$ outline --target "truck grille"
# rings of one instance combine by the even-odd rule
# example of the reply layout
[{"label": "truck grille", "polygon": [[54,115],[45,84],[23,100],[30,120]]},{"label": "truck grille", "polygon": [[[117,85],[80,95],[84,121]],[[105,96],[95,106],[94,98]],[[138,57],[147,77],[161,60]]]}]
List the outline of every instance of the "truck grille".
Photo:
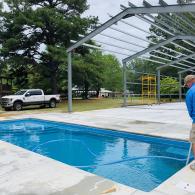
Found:
[{"label": "truck grille", "polygon": [[9,101],[8,98],[2,98],[1,100],[1,104],[2,106],[7,105]]}]

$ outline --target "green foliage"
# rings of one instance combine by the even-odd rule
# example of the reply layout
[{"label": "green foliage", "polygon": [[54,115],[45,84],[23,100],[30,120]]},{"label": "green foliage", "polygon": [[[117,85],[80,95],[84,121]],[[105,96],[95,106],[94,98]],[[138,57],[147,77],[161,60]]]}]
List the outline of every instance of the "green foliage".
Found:
[{"label": "green foliage", "polygon": [[177,79],[170,77],[166,77],[162,79],[161,82],[161,94],[173,94],[178,93],[179,89],[179,81],[178,83]]},{"label": "green foliage", "polygon": [[73,64],[73,81],[74,85],[75,85],[81,89],[84,89],[83,98],[87,99],[88,97],[88,91],[91,90],[95,90],[96,92],[96,96],[100,95],[99,94],[100,88],[105,88],[114,91],[121,90],[122,77],[122,73],[121,69],[120,64],[116,58],[111,55],[104,55],[99,51],[93,50],[93,51],[81,57],[80,55],[75,56]]},{"label": "green foliage", "polygon": [[87,99],[88,97],[88,91],[94,89],[95,87],[97,91],[99,90],[102,83],[102,69],[101,58],[98,57],[102,54],[98,52],[94,52],[87,54],[81,57],[80,55],[76,56],[73,62],[73,81],[74,85],[75,85],[81,89],[85,89],[84,90],[83,98]]},{"label": "green foliage", "polygon": [[157,65],[155,63],[148,61],[147,61],[140,59],[135,59],[129,66],[130,69],[135,72],[136,75],[136,71],[137,72],[141,73],[139,72],[146,73],[155,74],[156,72]]},{"label": "green foliage", "polygon": [[103,87],[114,92],[121,91],[122,91],[122,69],[119,62],[116,57],[115,57],[111,55],[103,55],[102,64],[103,62],[103,81],[104,79]]},{"label": "green foliage", "polygon": [[[2,48],[0,50],[1,64],[4,64],[5,70],[8,70],[7,65],[9,63],[9,73],[15,78],[14,81],[15,86],[19,88],[42,88],[47,93],[54,93],[59,92],[64,94],[67,90],[67,60],[66,49],[70,44],[71,39],[79,40],[79,34],[85,34],[89,27],[93,28],[96,24],[98,18],[90,17],[86,18],[81,15],[88,9],[87,0],[5,0],[6,3],[10,10],[6,11],[1,8],[0,16],[2,23],[0,26],[0,44],[2,44]],[[73,84],[84,90],[84,98],[88,98],[88,90],[96,90],[98,96],[101,87],[109,89],[113,91],[121,90],[122,73],[120,64],[116,58],[110,55],[104,55],[100,51],[92,50],[94,51],[81,47],[77,49],[73,59]],[[90,42],[90,44],[95,44],[94,42]]]},{"label": "green foliage", "polygon": [[[87,0],[5,0],[5,2],[9,8],[7,12],[0,7],[0,18],[2,22],[0,26],[0,43],[2,47],[0,50],[1,64],[9,64],[11,68],[10,71],[12,75],[17,76],[19,71],[23,80],[23,81],[17,83],[19,87],[31,84],[32,85],[45,85],[42,83],[47,83],[47,87],[54,93],[62,86],[58,84],[58,77],[60,77],[60,69],[66,69],[66,49],[70,44],[70,39],[78,39],[80,34],[84,34],[88,28],[93,26],[96,24],[97,18],[90,17],[86,18],[80,15],[88,9]],[[22,68],[26,71],[21,71]],[[30,75],[26,74],[30,72]]]},{"label": "green foliage", "polygon": [[[127,70],[127,80],[130,82],[135,83],[141,83],[141,77],[147,73],[147,74],[151,75],[156,74],[156,69],[157,65],[151,62],[139,59],[136,59],[128,65]],[[129,91],[133,91],[136,94],[140,94],[142,93],[142,89],[141,84],[140,85],[136,84],[128,84],[127,86]]]}]

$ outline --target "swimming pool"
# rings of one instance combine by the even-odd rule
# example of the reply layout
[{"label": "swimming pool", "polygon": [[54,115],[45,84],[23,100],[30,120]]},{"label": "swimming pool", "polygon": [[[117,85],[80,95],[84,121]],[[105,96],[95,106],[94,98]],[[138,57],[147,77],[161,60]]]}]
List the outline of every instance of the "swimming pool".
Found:
[{"label": "swimming pool", "polygon": [[187,142],[161,138],[157,138],[135,134],[128,133],[117,131],[107,130],[84,126],[33,119],[23,119],[25,120],[5,121],[0,123],[0,139],[35,152],[84,170],[129,186],[145,191],[150,191],[167,179],[179,170],[185,166],[185,160],[187,156],[189,145]]}]

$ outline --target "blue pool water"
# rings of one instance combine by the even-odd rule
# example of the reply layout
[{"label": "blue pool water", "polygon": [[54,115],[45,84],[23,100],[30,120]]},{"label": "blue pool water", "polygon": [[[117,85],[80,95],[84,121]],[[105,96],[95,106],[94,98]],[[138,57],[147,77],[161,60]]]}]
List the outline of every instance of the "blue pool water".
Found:
[{"label": "blue pool water", "polygon": [[167,179],[183,167],[185,166],[185,160],[187,156],[189,145],[187,142],[152,137],[115,131],[101,129],[77,125],[60,123],[55,122],[31,119],[24,119],[26,120],[5,121],[0,123],[0,139],[35,152],[84,170],[129,186],[145,191],[150,191]]}]

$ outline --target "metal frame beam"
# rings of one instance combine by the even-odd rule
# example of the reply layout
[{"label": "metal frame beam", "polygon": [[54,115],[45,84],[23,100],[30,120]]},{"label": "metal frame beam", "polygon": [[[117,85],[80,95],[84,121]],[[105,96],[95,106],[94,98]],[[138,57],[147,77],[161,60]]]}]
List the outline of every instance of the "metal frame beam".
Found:
[{"label": "metal frame beam", "polygon": [[81,39],[76,43],[67,49],[67,52],[69,52],[78,47],[92,38],[106,29],[120,20],[127,17],[131,17],[135,15],[139,14],[166,13],[178,13],[189,12],[193,12],[195,9],[195,4],[185,4],[183,5],[170,5],[166,7],[159,6],[155,6],[150,8],[140,7],[128,8],[123,11],[117,15],[106,22],[95,30],[90,33],[85,37]]},{"label": "metal frame beam", "polygon": [[[153,43],[154,45],[124,59],[123,62],[123,71],[124,93],[124,106],[127,106],[127,81],[126,68],[127,62],[138,57],[142,59],[154,62],[162,65],[157,68],[158,84],[158,101],[160,104],[160,80],[161,68],[172,66],[176,68],[185,69],[182,71],[178,72],[180,76],[180,87],[181,85],[181,74],[188,71],[193,71],[195,68],[195,66],[191,67],[187,65],[182,65],[190,68],[186,68],[188,69],[173,64],[178,64],[179,62],[184,61],[190,58],[195,57],[195,53],[190,54],[190,55],[179,52],[175,50],[172,50],[174,52],[181,55],[183,57],[175,56],[172,57],[177,59],[167,64],[142,56],[140,56],[153,51],[159,52],[161,51],[156,50],[161,47],[167,49],[171,51],[171,49],[164,47],[164,45],[171,43],[181,48],[177,43],[174,43],[175,40],[182,40],[193,47],[195,47],[192,43],[184,40],[191,40],[195,41],[195,36],[188,36],[182,35],[175,36],[174,33],[170,32],[162,27],[156,24],[152,21],[154,17],[150,14],[160,14],[165,15],[169,13],[173,13],[179,17],[181,16],[179,14],[195,12],[195,3],[187,4],[161,6],[141,7],[132,6],[129,2],[130,7],[125,9],[117,15],[113,17],[109,20],[95,29],[84,37],[83,37],[78,41],[76,42],[66,50],[68,54],[68,111],[72,113],[72,51],[82,45],[96,49],[99,49],[103,51],[108,51],[114,53],[119,53],[119,52],[104,49],[100,47],[95,46],[85,43],[97,35],[103,33],[101,32],[109,28],[116,30],[116,28],[111,26],[124,19],[134,16],[137,17],[150,24],[155,26],[160,29],[164,30],[169,36],[173,36],[172,37],[159,43]],[[140,30],[142,29],[135,26],[136,25],[131,25],[131,26]],[[122,55],[128,56],[129,54],[120,53]],[[108,45],[115,47],[117,46],[109,43],[110,44]],[[187,48],[182,48],[187,51],[190,52]],[[190,61],[186,63],[194,64]],[[119,48],[128,50],[119,46]],[[125,22],[128,26],[130,23]],[[160,0],[161,4],[164,0]],[[180,90],[180,97],[181,95],[181,88]],[[107,45],[108,43],[103,43]],[[152,19],[148,19],[148,17]],[[180,19],[184,20],[183,18]]]},{"label": "metal frame beam", "polygon": [[123,65],[123,106],[126,107],[127,105],[127,79],[126,66],[126,62],[124,62]]},{"label": "metal frame beam", "polygon": [[[189,20],[190,19],[185,16],[177,13],[173,14],[180,20],[184,23],[188,25],[189,26],[191,26],[195,31],[195,27],[194,24]],[[169,5],[163,0],[159,0],[159,4],[165,7]],[[181,4],[181,2],[178,3]],[[185,4],[185,2],[182,3]]]},{"label": "metal frame beam", "polygon": [[177,63],[185,60],[189,58],[191,58],[195,56],[195,53],[191,54],[187,56],[183,57],[171,62],[172,63],[169,63],[165,65],[163,65],[157,68],[158,69],[162,69],[162,68],[170,66]]},{"label": "metal frame beam", "polygon": [[[126,40],[125,40],[119,38],[104,34],[105,33],[100,33],[101,36],[106,36],[104,37],[110,38],[115,40],[120,41],[129,45],[131,45],[144,49],[148,48],[141,45],[131,42],[130,42]],[[167,53],[162,52],[157,50],[154,50],[153,52],[161,54],[165,56],[170,57],[176,59],[178,59],[178,57],[171,55]],[[182,63],[178,63],[179,65],[187,67],[191,67],[187,65]],[[84,35],[79,35],[80,37],[84,37]],[[169,60],[167,58],[163,58],[165,59]]]},{"label": "metal frame beam", "polygon": [[[110,27],[110,29],[114,30],[121,33],[137,39],[140,40],[141,40],[150,44],[151,44],[155,45],[156,43],[152,41],[144,39],[143,38],[128,32],[122,30],[114,27]],[[161,47],[165,49],[168,51],[174,52],[175,53],[179,55],[185,55],[185,56],[187,55],[182,53],[167,47],[163,46]],[[177,45],[175,43],[171,42],[170,43]],[[192,63],[190,62],[185,62],[188,63]],[[166,40],[165,38],[164,41]]]},{"label": "metal frame beam", "polygon": [[[152,44],[156,44],[155,42],[147,40],[144,39],[135,35],[133,35],[127,32],[125,32],[121,30],[117,29],[113,27],[109,27],[112,29],[122,33],[138,39],[149,43]],[[159,36],[152,34],[154,33],[148,32],[138,27],[127,22],[123,20],[120,20],[120,22],[132,27],[141,31],[145,33],[149,34],[153,36],[157,37]],[[193,53],[192,51],[176,43],[172,42],[169,44],[172,44],[178,47],[179,47],[184,50],[188,52]],[[175,53],[185,55],[185,56],[187,55],[180,52],[178,52],[170,48],[162,46],[164,47],[161,47],[167,50],[171,51]],[[186,61],[186,63],[192,64],[191,63],[191,62]],[[110,14],[108,15],[111,17],[113,17]],[[163,38],[162,38],[162,40],[167,40]],[[123,7],[126,7],[124,6],[120,5]],[[151,17],[153,17],[152,15]],[[193,60],[195,60],[194,58]]]},{"label": "metal frame beam", "polygon": [[[193,31],[191,31],[190,33],[188,29],[184,31],[184,28],[187,28],[185,27],[181,27],[180,30],[177,28],[183,25],[181,22],[180,26],[178,23],[178,21],[173,21],[173,18],[171,17],[167,14],[158,14],[163,18],[167,18],[170,22],[171,20],[171,24],[167,25],[166,23],[159,19],[151,15],[146,15],[149,17],[153,19],[164,26],[168,29],[171,29],[172,31],[182,35],[191,34],[193,34]],[[182,45],[172,42],[171,44],[175,45],[175,46],[180,48],[190,53],[193,53],[193,51],[192,51],[187,48],[182,46]],[[168,4],[162,0],[159,0],[159,4],[164,7],[168,6]],[[144,6],[148,7],[152,7],[152,5],[145,0],[143,2]],[[191,46],[192,46],[192,43],[189,42],[185,40],[182,40],[182,41]],[[178,17],[177,14],[178,13],[173,13],[174,16]],[[188,55],[184,54],[183,55],[187,56]],[[191,63],[187,61],[185,61],[188,63]],[[178,53],[181,53],[182,54],[181,52]]]},{"label": "metal frame beam", "polygon": [[[118,29],[114,27],[110,27],[110,29],[114,30],[120,33],[122,33],[131,37],[144,41],[151,44],[155,44],[157,43],[147,40],[146,40],[142,38],[132,34],[128,32],[123,31],[120,29]],[[154,52],[162,54],[166,56],[168,56],[172,58],[178,59],[178,57],[172,55],[156,50],[154,51],[152,52]],[[177,54],[187,56],[187,55],[180,52],[178,52],[170,48],[163,46],[161,47],[169,51],[177,53]],[[187,67],[191,67],[190,66],[182,63],[178,63],[179,65]],[[188,61],[184,61],[185,63],[189,63],[189,64],[193,65],[193,63]],[[179,45],[173,42],[170,43],[173,44],[177,46]],[[192,54],[193,52],[189,50],[188,52],[190,51]],[[147,49],[143,47],[143,46],[141,47],[145,49]],[[82,34],[81,37],[84,37]],[[142,31],[144,30],[139,29]],[[99,34],[102,35],[102,33]],[[188,50],[185,48],[184,48],[184,49]],[[108,37],[111,38],[113,37]],[[167,39],[162,39],[165,40]],[[151,32],[150,34],[152,34]],[[179,47],[181,47],[180,45]],[[195,60],[194,58],[193,60]]]},{"label": "metal frame beam", "polygon": [[[120,49],[126,50],[130,52],[136,53],[140,51],[133,50],[125,47],[119,46],[111,43],[103,42],[105,41],[94,40],[95,42],[109,46],[110,46]],[[151,54],[150,55],[151,57],[159,59],[170,62],[172,61],[168,59],[167,58],[158,56]],[[186,67],[191,67],[189,66],[184,64],[180,64]],[[80,37],[84,37],[83,35],[79,35]],[[159,53],[164,54],[163,52],[159,52]],[[126,41],[123,42],[127,43]],[[93,45],[90,46],[93,47]],[[71,41],[74,42],[76,41]],[[83,45],[85,45],[84,43]],[[144,48],[143,46],[142,48]],[[162,63],[164,63],[163,61]]]},{"label": "metal frame beam", "polygon": [[[187,34],[185,33],[189,34],[194,33],[194,31],[190,29],[194,29],[193,28],[195,29],[195,27],[189,20],[189,19],[184,16],[183,17],[179,14],[177,13],[172,14],[174,15],[181,21],[182,21],[181,23],[176,22],[181,26],[182,22],[191,27],[189,29],[184,26],[183,25],[182,23],[182,26],[184,27],[181,29],[184,30],[182,29],[184,28],[188,31],[186,31],[182,34]],[[169,5],[163,0],[159,0],[159,3],[160,5],[165,7]],[[164,16],[166,16],[168,19],[173,21],[173,23],[175,23],[170,16],[168,16],[165,14],[161,15]],[[193,47],[195,47],[193,44],[187,41],[183,41],[187,44]],[[184,47],[187,52],[187,50],[192,53],[192,51],[187,49],[187,48]],[[176,27],[176,31],[178,32],[178,30]],[[179,45],[181,48],[183,47]],[[175,26],[178,27],[178,25]],[[190,33],[189,31],[190,30]]]},{"label": "metal frame beam", "polygon": [[[114,51],[109,49],[105,49],[94,45],[86,44],[88,43],[84,43],[81,45],[89,48],[96,49],[103,51],[114,53],[126,56],[126,57],[130,55],[129,54],[121,53],[123,52]],[[161,64],[162,66],[162,64],[166,65],[166,63],[164,62],[157,61],[153,59],[148,58],[143,56],[140,56],[140,60],[141,59],[148,61],[153,62],[157,64]],[[71,42],[75,43],[77,41],[71,40]],[[115,47],[117,47],[116,45]]]},{"label": "metal frame beam", "polygon": [[70,51],[68,54],[68,112],[71,113],[72,111],[72,54]]},{"label": "metal frame beam", "polygon": [[[156,21],[162,25],[165,26],[165,27],[160,26],[147,18],[141,15],[135,16],[138,18],[154,26],[159,29],[161,29],[161,30],[169,35],[174,36],[174,34],[175,30],[176,30],[178,34],[179,32],[175,29],[173,28],[168,25],[160,20],[149,14],[147,14],[147,16],[155,21]],[[194,47],[195,48],[194,44],[190,43],[189,41],[183,40],[183,42],[184,42],[192,47]],[[144,5],[148,7],[152,6],[151,4],[145,1]],[[134,8],[135,7],[136,7],[133,3],[129,2],[129,6]],[[171,51],[175,52],[179,54],[181,54],[183,53],[179,52],[173,50]],[[178,44],[174,43],[171,44],[174,44],[176,46],[183,47]],[[170,28],[174,31],[173,32],[169,32]],[[190,63],[192,62],[186,61],[184,62],[189,63]],[[181,35],[185,35],[186,33],[185,34],[181,34]],[[183,55],[188,56],[184,54],[183,54]],[[184,49],[187,50],[187,48]],[[193,53],[193,51],[190,52]],[[164,28],[166,27],[166,29]]]},{"label": "metal frame beam", "polygon": [[179,99],[181,103],[182,101],[182,74],[180,72],[179,77]]},{"label": "metal frame beam", "polygon": [[178,74],[181,74],[186,72],[195,70],[195,66],[192,67],[187,69],[186,69],[182,71],[179,71]]},{"label": "metal frame beam", "polygon": [[160,98],[161,100],[160,93],[161,88],[160,85],[161,87],[161,82],[160,78],[161,76],[161,72],[159,68],[157,71],[157,100],[159,105],[160,103]]},{"label": "metal frame beam", "polygon": [[[127,56],[130,54],[121,53],[123,52],[114,51],[109,49],[105,49],[97,46],[85,43],[84,43],[81,45],[92,49],[97,49],[102,51],[109,52],[122,55]],[[72,43],[76,43],[76,41],[72,40],[71,41]]]},{"label": "metal frame beam", "polygon": [[148,48],[131,56],[124,59],[123,58],[123,62],[127,62],[132,60],[139,56],[140,56],[147,53],[152,52],[152,51],[157,49],[174,41],[177,40],[183,39],[184,40],[195,40],[195,36],[191,36],[177,35],[179,36],[172,37],[155,45]]},{"label": "metal frame beam", "polygon": [[[168,19],[170,20],[168,21],[172,21],[172,22],[176,27],[177,30],[178,28],[178,23],[179,25],[181,33],[183,31],[185,33],[189,33],[189,30],[191,31],[190,33],[193,33],[193,30],[187,28],[186,26],[181,23],[178,22],[180,21],[173,21],[173,17],[172,19],[169,15],[164,14],[160,16],[165,17]],[[188,25],[186,21],[182,18],[181,17],[181,16],[176,13],[172,15],[174,15],[174,16],[184,23]],[[159,4],[164,7],[168,6],[168,4],[163,0],[159,0]],[[145,2],[147,1],[145,0],[144,0]]]},{"label": "metal frame beam", "polygon": [[[135,25],[129,23],[129,22],[122,20],[120,20],[120,22],[132,27],[145,33],[153,36],[158,37],[158,36],[141,28]],[[175,43],[171,43],[183,49],[188,52],[192,53],[192,51],[182,46]],[[153,6],[146,1],[143,2],[143,3],[145,7],[151,7]],[[125,6],[121,5],[121,7],[122,9],[127,8]],[[155,19],[153,16],[149,15],[151,17]],[[114,17],[110,15],[110,14],[108,15],[112,17]],[[192,33],[193,35],[192,30],[190,34]],[[171,20],[170,16],[169,19],[170,20]],[[161,39],[165,40],[164,38]],[[163,3],[164,1],[162,0],[162,1]],[[169,28],[169,27],[170,26],[166,27]],[[188,34],[190,33],[188,32],[187,32]],[[181,16],[176,16],[179,17]],[[161,2],[161,0],[159,1]],[[164,4],[163,5],[164,7]],[[167,7],[167,4],[166,5]]]},{"label": "metal frame beam", "polygon": [[138,57],[141,59],[148,61],[153,62],[157,64],[161,64],[162,66],[162,64],[166,65],[166,63],[154,60],[149,58],[143,57]]},{"label": "metal frame beam", "polygon": [[145,49],[145,47],[144,46],[130,41],[126,40],[116,37],[102,33],[100,35],[105,37],[113,39],[127,44],[135,46],[140,48]]}]

